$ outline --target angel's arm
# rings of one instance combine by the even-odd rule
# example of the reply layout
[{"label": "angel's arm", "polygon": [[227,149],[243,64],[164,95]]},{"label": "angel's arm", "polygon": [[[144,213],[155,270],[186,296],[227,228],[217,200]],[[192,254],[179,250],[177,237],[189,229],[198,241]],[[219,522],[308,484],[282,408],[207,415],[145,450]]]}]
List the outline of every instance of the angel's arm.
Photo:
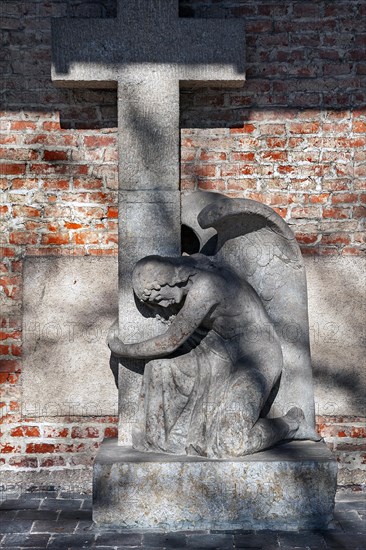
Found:
[{"label": "angel's arm", "polygon": [[167,331],[163,334],[139,343],[125,344],[119,338],[112,334],[108,340],[108,344],[113,354],[118,357],[147,358],[162,357],[170,354],[182,345],[193,332],[198,328],[209,312],[214,304],[203,287],[201,283],[195,283],[187,295],[184,305],[175,318]]}]

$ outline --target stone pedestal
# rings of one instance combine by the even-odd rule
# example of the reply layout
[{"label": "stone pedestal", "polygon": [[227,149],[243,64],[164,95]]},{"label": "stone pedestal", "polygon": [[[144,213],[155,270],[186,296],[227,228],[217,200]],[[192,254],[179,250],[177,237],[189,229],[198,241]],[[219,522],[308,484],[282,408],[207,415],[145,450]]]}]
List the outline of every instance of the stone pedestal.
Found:
[{"label": "stone pedestal", "polygon": [[323,443],[293,441],[263,452],[237,459],[225,460],[212,460],[199,457],[176,456],[156,453],[141,453],[129,447],[118,446],[116,440],[109,439],[103,442],[94,464],[93,501],[93,519],[98,525],[135,531],[158,530],[168,531],[214,529],[222,530],[251,529],[295,530],[300,529],[326,528],[332,518],[336,488],[337,464],[334,458]]}]

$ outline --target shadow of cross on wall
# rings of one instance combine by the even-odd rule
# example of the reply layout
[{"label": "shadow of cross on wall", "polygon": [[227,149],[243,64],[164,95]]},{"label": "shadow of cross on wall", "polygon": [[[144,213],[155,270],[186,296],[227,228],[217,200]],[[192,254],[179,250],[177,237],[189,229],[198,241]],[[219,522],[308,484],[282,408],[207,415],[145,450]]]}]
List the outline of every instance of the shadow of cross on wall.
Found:
[{"label": "shadow of cross on wall", "polygon": [[60,18],[52,20],[52,79],[56,85],[65,87],[118,88],[119,184],[119,287],[120,335],[127,342],[142,340],[161,332],[163,328],[142,317],[136,309],[131,288],[132,269],[137,261],[148,254],[176,255],[180,253],[179,137],[179,86],[208,85],[239,86],[243,84],[245,55],[244,22],[237,19],[211,20],[179,18],[179,0],[118,0],[117,18],[113,19],[74,19]]}]

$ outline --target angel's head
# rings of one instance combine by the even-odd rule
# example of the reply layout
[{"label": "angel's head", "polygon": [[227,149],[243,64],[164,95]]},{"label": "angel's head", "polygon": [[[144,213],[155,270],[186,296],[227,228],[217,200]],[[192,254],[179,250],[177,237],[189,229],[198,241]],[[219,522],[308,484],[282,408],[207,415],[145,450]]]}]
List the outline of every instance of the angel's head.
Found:
[{"label": "angel's head", "polygon": [[190,257],[176,257],[178,258],[155,256],[148,256],[137,262],[133,274],[133,288],[135,293],[140,300],[152,305],[158,305],[163,307],[167,307],[173,304],[180,304],[188,291],[189,283],[191,279],[197,272],[196,262]]}]

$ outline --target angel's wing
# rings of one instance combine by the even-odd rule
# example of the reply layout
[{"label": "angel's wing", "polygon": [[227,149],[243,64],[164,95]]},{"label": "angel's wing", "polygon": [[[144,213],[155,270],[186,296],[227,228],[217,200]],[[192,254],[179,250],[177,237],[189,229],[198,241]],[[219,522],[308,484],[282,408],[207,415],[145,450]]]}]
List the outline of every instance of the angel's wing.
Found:
[{"label": "angel's wing", "polygon": [[[310,352],[306,276],[301,253],[293,232],[280,216],[269,207],[255,201],[244,199],[231,199],[218,194],[211,200],[212,193],[206,194],[204,198],[192,195],[183,203],[190,212],[188,223],[192,225],[191,221],[195,210],[200,229],[196,223],[194,229],[199,238],[202,252],[213,242],[212,227],[217,231],[216,249],[207,253],[214,253],[217,259],[227,265],[250,283],[259,295],[280,338],[284,357],[284,367],[277,395],[266,414],[270,417],[283,416],[293,405],[303,408],[309,426],[314,426],[314,400]],[[267,337],[268,332],[256,326],[256,337]],[[207,204],[197,213],[198,208],[203,203]],[[211,228],[207,234],[204,230]]]}]

